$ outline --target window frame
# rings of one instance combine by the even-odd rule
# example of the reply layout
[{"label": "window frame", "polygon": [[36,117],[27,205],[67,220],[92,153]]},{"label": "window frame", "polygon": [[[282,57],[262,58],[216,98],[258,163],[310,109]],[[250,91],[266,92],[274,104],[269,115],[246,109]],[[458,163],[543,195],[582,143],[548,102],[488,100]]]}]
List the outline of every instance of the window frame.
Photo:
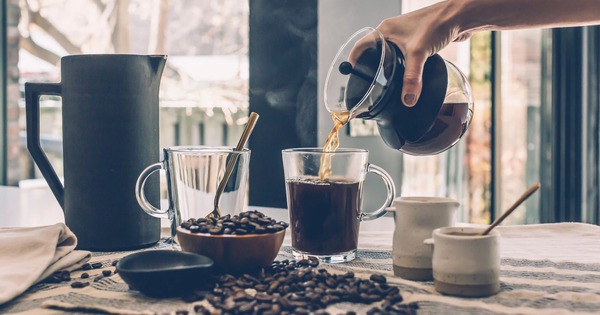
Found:
[{"label": "window frame", "polygon": [[7,4],[6,0],[0,0],[0,21],[4,21],[0,27],[0,185],[7,185],[7,139],[6,135],[7,107],[7,70],[6,66],[7,60],[7,16],[6,12],[7,8]]}]

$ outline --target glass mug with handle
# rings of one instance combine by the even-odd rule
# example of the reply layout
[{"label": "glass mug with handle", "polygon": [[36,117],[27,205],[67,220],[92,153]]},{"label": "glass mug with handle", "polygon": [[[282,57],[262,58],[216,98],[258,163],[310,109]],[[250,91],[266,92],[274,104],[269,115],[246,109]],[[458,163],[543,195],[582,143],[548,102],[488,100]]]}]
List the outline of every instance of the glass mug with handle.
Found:
[{"label": "glass mug with handle", "polygon": [[[288,208],[290,212],[290,225],[292,236],[292,252],[297,259],[315,257],[324,262],[335,263],[350,261],[356,257],[360,221],[377,219],[386,213],[386,209],[392,205],[396,190],[393,180],[389,174],[380,167],[368,163],[368,150],[343,148],[332,152],[324,153],[321,148],[295,148],[282,151]],[[377,210],[372,212],[362,212],[362,205],[364,180],[367,173],[374,173],[381,177],[387,188],[386,202]]]},{"label": "glass mug with handle", "polygon": [[[136,183],[135,192],[138,202],[144,211],[153,217],[168,218],[171,222],[171,240],[175,239],[176,229],[181,223],[191,218],[203,218],[213,210],[216,191],[225,174],[227,164],[230,159],[238,157],[232,173],[220,198],[219,206],[222,215],[233,215],[242,211],[245,205],[246,189],[250,156],[250,149],[245,149],[237,151],[232,147],[176,146],[163,149],[163,161],[149,166],[141,172]],[[168,202],[168,209],[162,210],[155,207],[147,200],[144,191],[145,182],[151,174],[160,170],[166,171]]]}]

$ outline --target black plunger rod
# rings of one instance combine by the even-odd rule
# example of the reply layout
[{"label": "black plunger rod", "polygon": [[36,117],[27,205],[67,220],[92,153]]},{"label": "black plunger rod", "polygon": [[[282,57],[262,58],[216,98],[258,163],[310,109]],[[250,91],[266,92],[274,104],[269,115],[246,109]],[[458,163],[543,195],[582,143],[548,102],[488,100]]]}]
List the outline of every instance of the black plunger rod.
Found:
[{"label": "black plunger rod", "polygon": [[346,61],[343,62],[339,64],[339,72],[344,75],[352,74],[365,80],[369,82],[371,82],[373,79],[366,74],[355,69],[350,62]]}]

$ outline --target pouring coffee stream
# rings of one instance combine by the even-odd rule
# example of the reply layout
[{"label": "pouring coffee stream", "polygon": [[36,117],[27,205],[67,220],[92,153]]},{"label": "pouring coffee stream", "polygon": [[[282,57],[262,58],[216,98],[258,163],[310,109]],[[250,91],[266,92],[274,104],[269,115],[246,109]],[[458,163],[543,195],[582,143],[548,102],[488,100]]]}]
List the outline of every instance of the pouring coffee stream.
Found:
[{"label": "pouring coffee stream", "polygon": [[[220,198],[232,174],[233,170],[238,158],[238,153],[233,153],[229,161],[226,166],[226,170],[224,175],[217,189],[214,200],[214,207],[213,211],[208,214],[205,218],[219,218],[221,214],[219,207]],[[242,150],[246,144],[254,128],[259,117],[258,113],[252,112],[249,117],[248,121],[237,145],[234,151],[238,152]]]}]

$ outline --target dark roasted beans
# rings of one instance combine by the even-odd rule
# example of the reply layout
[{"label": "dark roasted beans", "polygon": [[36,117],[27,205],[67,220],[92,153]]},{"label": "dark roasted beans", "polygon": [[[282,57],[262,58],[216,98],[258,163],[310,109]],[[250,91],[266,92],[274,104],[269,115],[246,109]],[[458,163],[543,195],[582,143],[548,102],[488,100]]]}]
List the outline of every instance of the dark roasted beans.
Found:
[{"label": "dark roasted beans", "polygon": [[286,229],[289,225],[284,222],[278,222],[271,218],[256,210],[241,213],[233,216],[229,215],[224,216],[217,219],[213,218],[191,218],[181,224],[181,227],[188,230],[192,233],[207,233],[215,235],[219,235],[223,234],[230,235],[237,235],[256,234],[275,233]]},{"label": "dark roasted beans", "polygon": [[[291,260],[275,261],[269,267],[265,268],[258,274],[248,274],[236,275],[226,274],[218,276],[211,291],[207,293],[206,299],[221,314],[314,314],[327,315],[325,308],[330,305],[342,302],[369,304],[376,302],[381,302],[379,306],[370,309],[367,314],[388,314],[392,315],[407,314],[416,314],[417,304],[402,304],[403,299],[398,288],[387,284],[387,279],[382,274],[374,274],[368,279],[359,279],[351,271],[344,274],[332,274],[322,268],[317,268],[319,262],[315,257],[298,261]],[[196,312],[202,314],[209,314],[206,309],[196,306]],[[350,310],[347,315],[356,314]]]}]

